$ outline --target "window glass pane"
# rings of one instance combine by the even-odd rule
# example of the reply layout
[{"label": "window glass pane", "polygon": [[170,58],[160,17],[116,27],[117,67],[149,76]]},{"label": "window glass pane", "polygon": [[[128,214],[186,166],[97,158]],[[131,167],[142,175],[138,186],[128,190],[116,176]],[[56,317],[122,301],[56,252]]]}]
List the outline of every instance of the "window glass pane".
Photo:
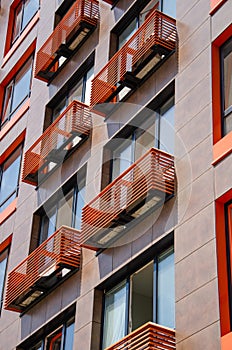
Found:
[{"label": "window glass pane", "polygon": [[14,22],[13,32],[12,41],[14,41],[19,35],[21,30],[22,16],[22,0],[20,4],[15,11],[15,15]]},{"label": "window glass pane", "polygon": [[228,134],[231,130],[232,132],[232,112],[231,110],[230,114],[227,115],[225,119],[225,134]]},{"label": "window glass pane", "polygon": [[31,79],[32,69],[32,58],[30,58],[17,75],[16,74],[15,80],[13,96],[12,103],[11,112],[16,110],[17,107],[23,102],[25,98],[29,96]]},{"label": "window glass pane", "polygon": [[81,224],[82,208],[84,207],[85,201],[84,203],[85,195],[85,186],[83,186],[79,191],[77,195],[77,200],[75,214],[75,228],[79,230],[81,229]]},{"label": "window glass pane", "polygon": [[5,92],[3,108],[2,117],[1,123],[4,123],[5,119],[6,121],[9,115],[11,110],[11,106],[13,91],[13,81],[11,81],[9,85],[5,88]]},{"label": "window glass pane", "polygon": [[160,126],[159,139],[160,149],[172,154],[174,154],[174,142],[175,138],[174,125],[174,98],[171,98],[161,107],[160,112]]},{"label": "window glass pane", "polygon": [[155,115],[153,112],[153,115],[144,123],[141,126],[136,132],[135,154],[135,160],[139,159],[142,155],[146,153],[149,149],[155,146]]},{"label": "window glass pane", "polygon": [[135,32],[138,28],[137,18],[136,17],[120,35],[119,34],[118,41],[118,49],[120,49],[129,39]]},{"label": "window glass pane", "polygon": [[73,202],[73,197],[74,191],[73,189],[59,201],[58,208],[56,224],[56,229],[60,228],[62,225],[71,226],[72,222],[72,218]]},{"label": "window glass pane", "polygon": [[66,108],[67,106],[67,98],[65,98],[67,97],[63,98],[59,104],[55,107],[53,111],[53,115],[52,122],[55,121],[56,118],[61,115]]},{"label": "window glass pane", "polygon": [[153,321],[153,285],[154,265],[153,261],[133,275],[131,281],[132,285],[131,286],[132,290],[131,313],[132,329],[129,331],[132,331],[136,329],[149,321]]},{"label": "window glass pane", "polygon": [[82,97],[83,83],[83,79],[81,79],[70,91],[69,93],[68,104],[74,100],[81,101],[82,101]]},{"label": "window glass pane", "polygon": [[132,137],[130,137],[121,144],[123,145],[113,152],[113,165],[112,180],[119,176],[122,172],[123,172],[132,164],[134,160],[133,153],[133,148]]},{"label": "window glass pane", "polygon": [[22,25],[22,29],[24,29],[29,22],[38,10],[39,8],[39,0],[26,0],[24,4],[23,18]]},{"label": "window glass pane", "polygon": [[92,80],[94,77],[94,67],[92,67],[87,73],[86,79],[85,90],[85,94],[83,102],[88,105],[90,105],[91,88],[91,84]]},{"label": "window glass pane", "polygon": [[5,251],[0,254],[0,308],[1,310],[3,299],[4,284],[5,278],[6,270],[8,255],[8,249],[5,250]]},{"label": "window glass pane", "polygon": [[2,173],[0,191],[0,212],[4,209],[2,205],[6,200],[9,196],[11,198],[10,202],[14,199],[17,191],[19,176],[20,165],[21,159],[21,151],[22,147],[19,147],[6,161],[3,165],[2,168]]},{"label": "window glass pane", "polygon": [[174,253],[172,248],[159,256],[158,261],[158,289],[157,312],[157,322],[162,325],[171,328],[175,328],[175,297],[174,274]]},{"label": "window glass pane", "polygon": [[153,0],[149,2],[147,6],[145,6],[145,8],[140,12],[139,17],[139,25],[141,26],[143,23],[155,8],[156,7],[158,7],[159,1],[160,0]]},{"label": "window glass pane", "polygon": [[103,338],[103,349],[118,341],[126,335],[126,304],[127,296],[126,281],[125,281],[119,285],[105,295],[105,304],[104,317]]},{"label": "window glass pane", "polygon": [[40,235],[39,244],[41,244],[43,242],[53,234],[56,230],[56,208],[53,208],[45,214],[41,219],[41,224]]},{"label": "window glass pane", "polygon": [[[232,51],[225,57],[224,62],[224,84],[225,102],[225,110],[232,106]],[[231,45],[232,47],[232,44]]]},{"label": "window glass pane", "polygon": [[64,350],[72,350],[73,348],[74,329],[74,322],[73,322],[67,326],[66,329],[65,339],[64,346]]},{"label": "window glass pane", "polygon": [[176,18],[176,0],[162,0],[162,11],[166,14],[172,17],[172,18]]},{"label": "window glass pane", "polygon": [[225,116],[224,123],[224,134],[228,134],[232,129],[232,41],[231,39],[227,45],[226,43],[225,49],[226,53],[224,59],[224,63],[223,67],[224,71],[224,79],[223,77],[224,83],[224,118]]}]

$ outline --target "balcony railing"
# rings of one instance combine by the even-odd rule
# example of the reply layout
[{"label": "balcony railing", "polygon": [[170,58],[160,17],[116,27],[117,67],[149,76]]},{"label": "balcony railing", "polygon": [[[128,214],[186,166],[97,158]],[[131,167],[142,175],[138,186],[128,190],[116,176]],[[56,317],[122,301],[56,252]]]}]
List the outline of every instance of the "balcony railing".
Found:
[{"label": "balcony railing", "polygon": [[73,101],[61,115],[57,118],[25,153],[22,180],[25,182],[35,185],[46,176],[60,164],[61,164],[68,155],[72,151],[81,145],[89,136],[92,123],[91,122],[91,115],[88,106],[77,101]]},{"label": "balcony railing", "polygon": [[174,330],[167,328],[151,322],[148,322],[122,339],[118,342],[110,346],[105,350],[133,350],[137,349],[156,350],[172,350],[176,349],[175,332]]},{"label": "balcony railing", "polygon": [[6,309],[19,312],[23,311],[32,304],[43,297],[53,288],[65,278],[74,270],[78,269],[80,266],[81,251],[79,242],[80,236],[79,231],[68,227],[63,226],[45,241],[14,269],[9,273],[7,287],[5,307]]},{"label": "balcony railing", "polygon": [[54,30],[53,32],[40,49],[37,54],[35,74],[35,77],[48,82],[54,75],[67,58],[68,58],[80,47],[95,28],[96,28],[99,17],[99,5],[97,0],[76,0],[75,2]]},{"label": "balcony railing", "polygon": [[125,94],[134,89],[152,72],[157,69],[164,59],[175,50],[177,40],[176,21],[158,10],[154,10],[151,14],[138,30],[110,60],[106,66],[95,76],[92,82],[91,101],[91,107],[101,103],[112,101],[120,92],[122,98]]},{"label": "balcony railing", "polygon": [[132,225],[144,214],[161,205],[170,197],[174,195],[174,182],[175,178],[174,161],[174,157],[160,150],[152,148],[144,155],[111,183],[95,198],[83,208],[82,215],[81,245],[96,250],[107,247],[123,235],[127,229],[131,229]]}]

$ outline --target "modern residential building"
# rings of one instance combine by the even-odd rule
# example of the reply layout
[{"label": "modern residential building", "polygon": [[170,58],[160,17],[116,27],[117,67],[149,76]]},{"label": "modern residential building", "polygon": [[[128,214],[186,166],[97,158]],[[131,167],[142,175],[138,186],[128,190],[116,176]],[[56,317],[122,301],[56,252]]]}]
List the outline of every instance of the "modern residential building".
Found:
[{"label": "modern residential building", "polygon": [[0,241],[0,350],[154,350],[232,350],[232,75],[232,0],[1,0],[0,5]]}]

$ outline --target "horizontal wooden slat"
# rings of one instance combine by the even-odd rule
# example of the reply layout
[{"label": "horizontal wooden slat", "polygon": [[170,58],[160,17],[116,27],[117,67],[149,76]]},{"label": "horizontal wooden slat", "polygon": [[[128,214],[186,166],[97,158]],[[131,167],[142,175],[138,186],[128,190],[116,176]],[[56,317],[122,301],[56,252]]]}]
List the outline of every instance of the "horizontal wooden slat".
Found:
[{"label": "horizontal wooden slat", "polygon": [[158,10],[154,10],[138,30],[110,60],[104,67],[94,78],[92,82],[91,99],[91,107],[93,107],[97,104],[106,102],[115,91],[116,89],[117,83],[124,80],[126,72],[131,72],[135,66],[139,64],[140,60],[145,57],[152,47],[159,46],[171,52],[175,49],[177,41],[176,21]]},{"label": "horizontal wooden slat", "polygon": [[149,322],[139,328],[123,338],[116,343],[108,347],[106,350],[140,350],[138,349],[145,350],[172,350],[176,349],[175,331],[171,329],[167,328],[151,322]]}]

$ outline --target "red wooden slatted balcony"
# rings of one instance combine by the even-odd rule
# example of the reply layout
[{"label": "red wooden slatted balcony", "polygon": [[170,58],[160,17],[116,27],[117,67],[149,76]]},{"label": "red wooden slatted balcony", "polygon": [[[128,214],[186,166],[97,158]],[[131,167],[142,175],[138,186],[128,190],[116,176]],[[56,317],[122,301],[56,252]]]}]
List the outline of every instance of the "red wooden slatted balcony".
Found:
[{"label": "red wooden slatted balcony", "polygon": [[114,97],[121,93],[121,97],[137,87],[149,74],[159,67],[163,60],[175,51],[177,41],[176,20],[155,9],[138,30],[110,60],[107,64],[94,78],[92,82],[91,101],[91,108],[97,104],[113,101]]},{"label": "red wooden slatted balcony", "polygon": [[99,5],[97,0],[76,0],[75,2],[54,30],[53,32],[40,49],[37,54],[35,73],[35,77],[42,80],[47,81],[51,80],[59,68],[64,62],[68,58],[79,48],[93,31],[96,28],[99,17]]},{"label": "red wooden slatted balcony", "polygon": [[149,322],[144,325],[140,327],[116,343],[107,348],[106,350],[134,350],[138,349],[145,350],[172,350],[176,349],[175,331],[171,329],[167,328],[151,322]]},{"label": "red wooden slatted balcony", "polygon": [[152,148],[104,189],[99,195],[83,208],[82,215],[81,245],[96,250],[105,248],[122,236],[127,229],[131,229],[136,222],[143,214],[147,214],[155,208],[161,205],[169,198],[174,195],[175,170],[174,169],[174,157],[160,150]]},{"label": "red wooden slatted balcony", "polygon": [[61,115],[57,118],[25,153],[22,179],[23,181],[33,185],[37,185],[41,179],[42,182],[45,176],[46,176],[64,161],[71,152],[82,144],[89,136],[92,123],[91,122],[91,116],[88,105],[75,101],[73,101]]},{"label": "red wooden slatted balcony", "polygon": [[8,278],[5,307],[8,310],[21,312],[34,303],[46,295],[49,291],[66,278],[74,271],[80,267],[81,251],[79,242],[80,240],[80,232],[74,229],[64,226],[63,226],[58,230],[37,248],[13,270],[9,273]]}]

